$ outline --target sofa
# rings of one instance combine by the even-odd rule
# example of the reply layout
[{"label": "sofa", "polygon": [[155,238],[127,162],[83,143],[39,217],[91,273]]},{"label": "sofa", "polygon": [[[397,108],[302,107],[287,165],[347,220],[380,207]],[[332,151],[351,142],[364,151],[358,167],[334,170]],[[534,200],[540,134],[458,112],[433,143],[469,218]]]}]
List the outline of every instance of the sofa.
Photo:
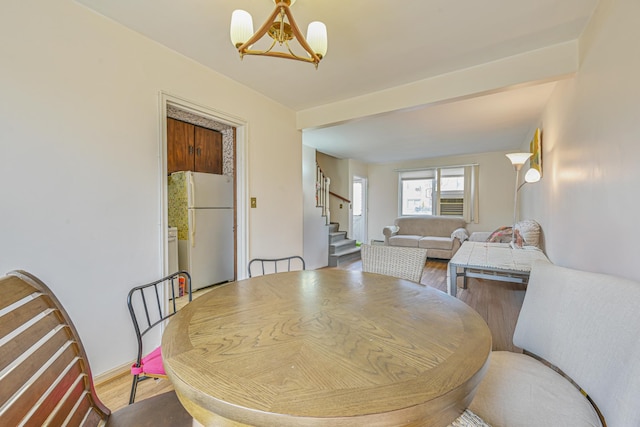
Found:
[{"label": "sofa", "polygon": [[394,225],[384,227],[383,232],[385,239],[385,245],[407,247],[416,247],[427,249],[428,257],[432,258],[451,259],[463,242],[469,237],[466,228],[466,222],[461,217],[439,216],[413,216],[395,218]]},{"label": "sofa", "polygon": [[554,265],[547,261],[539,261],[533,264],[529,282],[513,336],[513,343],[525,352],[494,351],[490,354],[489,367],[477,390],[469,409],[492,426],[516,426],[520,427],[561,426],[627,427],[640,425],[640,345],[638,341],[638,326],[640,322],[640,283],[619,277],[576,270]]}]

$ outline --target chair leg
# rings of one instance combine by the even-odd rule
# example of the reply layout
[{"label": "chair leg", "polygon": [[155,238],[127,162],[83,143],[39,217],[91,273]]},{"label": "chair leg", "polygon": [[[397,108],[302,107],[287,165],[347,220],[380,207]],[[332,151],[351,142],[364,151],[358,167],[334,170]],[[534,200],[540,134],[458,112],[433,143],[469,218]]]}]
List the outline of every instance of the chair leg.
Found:
[{"label": "chair leg", "polygon": [[134,402],[137,389],[138,377],[138,375],[134,375],[133,377],[131,390],[130,395],[129,404],[133,404]]}]

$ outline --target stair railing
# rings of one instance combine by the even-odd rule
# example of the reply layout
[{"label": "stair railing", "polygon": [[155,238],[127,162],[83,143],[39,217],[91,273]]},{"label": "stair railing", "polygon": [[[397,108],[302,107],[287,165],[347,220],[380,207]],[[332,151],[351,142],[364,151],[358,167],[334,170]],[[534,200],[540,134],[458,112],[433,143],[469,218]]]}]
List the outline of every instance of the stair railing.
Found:
[{"label": "stair railing", "polygon": [[322,214],[326,219],[326,224],[330,224],[329,196],[330,178],[325,175],[317,163],[316,165],[316,206],[322,208]]},{"label": "stair railing", "polygon": [[348,199],[333,192],[329,191],[329,193],[330,195],[335,197],[349,204],[351,204],[351,201]]}]

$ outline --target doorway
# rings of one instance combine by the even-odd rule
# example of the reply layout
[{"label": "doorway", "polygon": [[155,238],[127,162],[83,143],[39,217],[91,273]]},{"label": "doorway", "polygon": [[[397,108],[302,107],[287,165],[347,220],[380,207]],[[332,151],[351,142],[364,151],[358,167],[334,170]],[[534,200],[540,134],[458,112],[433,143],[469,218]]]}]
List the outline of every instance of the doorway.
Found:
[{"label": "doorway", "polygon": [[245,278],[244,268],[237,268],[247,264],[248,244],[248,207],[246,203],[248,191],[247,166],[247,144],[246,121],[165,93],[160,93],[160,111],[161,137],[159,153],[160,161],[160,187],[161,197],[160,218],[161,234],[163,238],[162,251],[164,276],[168,274],[169,270],[168,219],[167,159],[167,117],[183,114],[183,116],[198,119],[207,124],[215,123],[224,128],[223,134],[232,141],[231,145],[234,152],[230,155],[234,164],[224,166],[227,175],[232,172],[235,186],[234,209],[234,228],[235,240],[234,263],[235,276],[237,280]]},{"label": "doorway", "polygon": [[351,223],[352,238],[356,240],[357,244],[366,243],[367,241],[367,180],[368,179],[354,176],[352,184],[352,225]]}]

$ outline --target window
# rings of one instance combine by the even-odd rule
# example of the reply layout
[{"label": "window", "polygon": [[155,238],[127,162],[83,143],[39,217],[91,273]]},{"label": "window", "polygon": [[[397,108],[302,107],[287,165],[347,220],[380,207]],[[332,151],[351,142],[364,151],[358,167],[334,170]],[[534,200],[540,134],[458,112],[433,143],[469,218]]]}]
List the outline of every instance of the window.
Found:
[{"label": "window", "polygon": [[399,177],[400,193],[400,216],[423,215],[447,215],[464,217],[467,222],[477,222],[477,165],[463,166],[405,171],[400,171]]}]

